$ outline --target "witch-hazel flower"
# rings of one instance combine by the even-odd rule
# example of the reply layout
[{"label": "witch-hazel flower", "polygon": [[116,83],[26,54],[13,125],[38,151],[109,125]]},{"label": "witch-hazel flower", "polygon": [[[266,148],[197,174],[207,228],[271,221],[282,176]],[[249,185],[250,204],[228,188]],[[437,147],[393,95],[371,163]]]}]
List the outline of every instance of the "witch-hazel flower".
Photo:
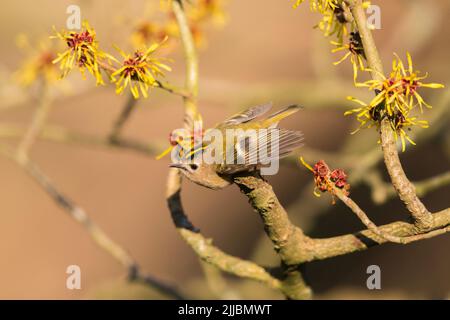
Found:
[{"label": "witch-hazel flower", "polygon": [[162,62],[162,58],[157,58],[153,56],[155,52],[167,38],[167,37],[160,43],[156,43],[152,45],[147,49],[141,50],[137,50],[132,54],[127,54],[120,49],[116,48],[123,57],[124,59],[121,67],[111,74],[111,76],[116,85],[116,93],[121,94],[127,86],[129,88],[134,98],[139,98],[141,93],[144,97],[148,97],[148,91],[150,87],[157,85],[157,77],[164,76],[164,71],[171,71],[171,68]]},{"label": "witch-hazel flower", "polygon": [[[423,113],[423,107],[432,108],[427,104],[419,93],[419,88],[443,88],[444,86],[438,83],[426,83],[422,81],[429,75],[421,76],[419,71],[414,70],[411,55],[407,52],[407,59],[408,63],[406,67],[399,57],[396,54],[392,64],[392,70],[387,78],[385,75],[380,74],[380,79],[369,80],[363,83],[357,83],[356,85],[362,87],[367,87],[370,91],[374,91],[378,94],[368,103],[362,101],[353,97],[348,97],[348,99],[359,104],[361,106],[345,112],[345,115],[356,114],[356,118],[360,123],[360,128],[378,126],[382,120],[387,119],[390,124],[396,138],[400,138],[402,143],[402,150],[405,151],[406,140],[415,145],[414,141],[408,136],[405,128],[409,129],[414,126],[418,126],[424,128],[428,128],[428,123],[422,120],[418,120],[412,113],[419,107],[420,112]],[[369,68],[364,70],[371,71]]]},{"label": "witch-hazel flower", "polygon": [[95,77],[97,85],[104,84],[101,73],[99,64],[108,61],[115,60],[114,57],[99,49],[99,45],[96,36],[95,30],[91,28],[88,22],[84,21],[82,25],[82,30],[79,32],[62,30],[61,32],[56,32],[56,35],[51,37],[63,40],[67,44],[68,49],[62,53],[58,53],[58,57],[52,61],[55,63],[59,63],[62,74],[62,78],[66,77],[69,72],[74,68],[79,68],[84,78],[86,69]]}]

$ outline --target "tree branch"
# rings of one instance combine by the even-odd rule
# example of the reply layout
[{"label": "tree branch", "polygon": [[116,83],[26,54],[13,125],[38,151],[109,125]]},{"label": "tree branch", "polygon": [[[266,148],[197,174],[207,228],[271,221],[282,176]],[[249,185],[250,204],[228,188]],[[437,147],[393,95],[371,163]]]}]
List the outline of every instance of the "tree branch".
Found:
[{"label": "tree branch", "polygon": [[172,219],[180,235],[194,251],[200,259],[220,269],[221,270],[239,277],[255,280],[264,283],[271,288],[276,289],[280,289],[281,285],[279,280],[273,277],[263,268],[253,263],[227,254],[222,251],[212,244],[212,240],[206,238],[200,233],[198,229],[193,226],[184,212],[182,205],[180,193],[181,191],[181,178],[178,171],[170,170],[166,192],[166,196]]},{"label": "tree branch", "polygon": [[372,246],[382,244],[388,241],[382,235],[388,235],[401,239],[402,243],[409,243],[415,241],[432,238],[450,231],[450,208],[444,210],[433,215],[433,225],[430,232],[420,234],[414,224],[400,221],[382,226],[375,227],[379,232],[366,230],[353,234],[321,239],[314,239],[306,236],[302,230],[291,223],[286,212],[279,202],[270,185],[259,177],[252,175],[245,176],[236,177],[235,182],[248,197],[252,205],[262,218],[266,232],[273,243],[274,247],[286,265],[292,267],[308,262],[325,259],[367,249]]},{"label": "tree branch", "polygon": [[282,291],[290,298],[303,299],[309,299],[312,295],[312,291],[305,283],[298,269],[296,258],[298,248],[303,246],[308,238],[304,235],[302,230],[292,224],[285,210],[279,202],[270,185],[257,175],[246,174],[241,176],[236,176],[233,181],[249,199],[252,206],[258,213],[263,221],[265,230],[267,235],[273,243],[274,248],[281,258],[286,270],[285,279],[283,283]]},{"label": "tree branch", "polygon": [[[318,260],[322,260],[359,251],[362,251],[374,246],[384,244],[386,240],[378,236],[369,230],[364,230],[353,234],[345,235],[323,239],[310,239],[308,249],[304,250],[300,247],[297,249],[303,254],[297,255],[297,262],[301,263]],[[450,207],[437,213],[433,214],[433,222],[432,231],[425,234],[416,234],[417,230],[416,225],[400,221],[377,227],[383,232],[398,237],[410,237],[417,240],[428,239],[445,233],[450,231]]]},{"label": "tree branch", "polygon": [[172,3],[172,9],[177,21],[178,26],[186,63],[186,69],[185,90],[190,94],[186,97],[184,97],[184,121],[186,129],[192,129],[193,121],[196,120],[198,113],[197,107],[198,85],[198,58],[194,42],[189,25],[180,0],[174,0]]},{"label": "tree branch", "polygon": [[[420,230],[429,230],[433,224],[433,218],[431,214],[416,195],[414,185],[408,179],[402,167],[397,150],[396,142],[388,119],[381,120],[381,142],[385,164],[392,181],[392,183],[400,198],[404,203],[415,220],[416,227]],[[354,18],[363,43],[364,50],[373,79],[381,80],[384,73],[382,63],[371,32],[367,26],[366,16],[362,4],[362,0],[348,0]]]}]

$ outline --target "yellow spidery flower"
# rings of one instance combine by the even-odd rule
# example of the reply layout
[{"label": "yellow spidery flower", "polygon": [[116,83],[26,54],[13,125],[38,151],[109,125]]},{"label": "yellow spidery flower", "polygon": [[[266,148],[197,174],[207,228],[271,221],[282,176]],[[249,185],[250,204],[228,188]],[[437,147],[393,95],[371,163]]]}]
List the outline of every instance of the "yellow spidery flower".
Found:
[{"label": "yellow spidery flower", "polygon": [[191,7],[188,8],[187,15],[191,23],[195,23],[202,22],[209,20],[220,26],[224,25],[226,21],[226,16],[224,10],[224,0],[196,0]]},{"label": "yellow spidery flower", "polygon": [[[310,0],[310,7],[311,11],[319,12],[323,13],[328,10],[332,9],[332,10],[336,8],[339,4],[339,3],[343,1],[340,0]],[[306,0],[295,0],[295,2],[292,8],[296,8],[304,2]]]},{"label": "yellow spidery flower", "polygon": [[199,48],[205,47],[207,43],[206,38],[204,34],[204,25],[211,22],[218,27],[222,27],[226,23],[227,17],[224,10],[224,7],[227,1],[228,0],[196,0],[191,2],[191,4],[185,7],[186,12],[186,16],[188,17],[189,26],[193,37],[195,45]]},{"label": "yellow spidery flower", "polygon": [[78,67],[85,78],[85,69],[95,77],[97,85],[104,84],[100,70],[99,63],[106,61],[116,60],[112,56],[100,50],[94,29],[89,26],[88,22],[84,21],[82,25],[82,30],[79,32],[62,30],[62,32],[56,32],[56,36],[51,37],[63,40],[67,44],[68,48],[64,53],[58,53],[58,57],[52,63],[60,63],[60,68],[62,71],[62,77],[65,77],[74,67]]},{"label": "yellow spidery flower", "polygon": [[[206,46],[206,38],[204,32],[204,25],[210,22],[219,27],[223,26],[226,22],[227,18],[224,8],[228,0],[193,0],[186,3],[184,7],[188,21],[189,27],[193,37],[195,45],[199,48]],[[179,37],[179,31],[177,22],[175,17],[170,9],[170,0],[161,0],[160,5],[161,11],[168,13],[168,21],[160,25],[160,27],[165,33],[167,35],[171,37]]]},{"label": "yellow spidery flower", "polygon": [[40,41],[37,47],[32,46],[25,35],[19,35],[16,40],[18,46],[26,50],[28,55],[18,70],[14,73],[14,78],[17,79],[18,83],[26,87],[31,85],[38,79],[42,79],[47,83],[53,83],[57,81],[58,77],[58,70],[52,62],[56,55],[54,48],[46,41]]},{"label": "yellow spidery flower", "polygon": [[401,112],[414,109],[413,108],[418,104],[422,113],[424,106],[431,108],[423,99],[418,92],[418,89],[422,87],[433,88],[443,88],[443,84],[433,83],[425,83],[421,80],[427,79],[428,75],[420,76],[420,71],[413,70],[412,59],[409,53],[407,53],[408,66],[405,68],[403,63],[399,57],[395,54],[392,65],[392,70],[388,78],[382,75],[382,80],[370,80],[358,85],[360,86],[367,87],[370,91],[377,90],[378,93],[375,98],[371,101],[370,105],[375,106],[385,102],[387,115],[391,116],[397,111]]},{"label": "yellow spidery flower", "polygon": [[400,137],[402,148],[403,153],[406,149],[406,140],[410,142],[413,145],[417,145],[409,136],[405,130],[411,130],[411,127],[416,126],[423,128],[428,128],[429,126],[428,121],[422,120],[417,120],[417,117],[410,117],[399,114],[395,119],[394,123],[391,122],[391,127],[393,130],[396,140]]},{"label": "yellow spidery flower", "polygon": [[349,11],[344,3],[338,5],[332,9],[331,8],[321,13],[323,14],[322,18],[319,22],[315,27],[322,31],[325,37],[335,36],[342,45],[343,39],[349,34],[349,30],[352,31],[355,29],[354,23],[350,23]]},{"label": "yellow spidery flower", "polygon": [[357,77],[358,73],[358,70],[364,71],[366,69],[364,65],[364,61],[366,58],[364,50],[359,32],[351,32],[350,37],[348,44],[343,45],[339,42],[331,41],[331,44],[336,46],[336,48],[332,50],[332,53],[338,52],[340,51],[347,50],[347,52],[340,60],[333,63],[334,65],[338,65],[344,61],[349,57],[353,68],[353,75],[354,83],[356,84]]},{"label": "yellow spidery flower", "polygon": [[171,10],[172,1],[174,0],[160,0],[160,10],[166,12]]},{"label": "yellow spidery flower", "polygon": [[[310,11],[320,13],[322,17],[318,24],[314,27],[322,31],[325,37],[333,36],[335,35],[340,45],[343,45],[343,40],[349,33],[356,30],[356,26],[347,3],[343,0],[310,0]],[[292,7],[296,8],[305,1],[303,0],[297,0]],[[363,1],[363,7],[366,8],[370,5],[370,1]]]},{"label": "yellow spidery flower", "polygon": [[[354,29],[354,25],[351,21],[351,15],[345,2],[341,0],[310,0],[310,10],[314,12],[318,12],[323,15],[319,23],[313,28],[317,28],[322,31],[325,37],[336,35],[336,36],[340,43],[343,43],[343,38],[347,36],[350,28],[350,32]],[[304,0],[299,0],[294,4],[294,8],[298,7]],[[348,26],[349,22],[351,26]]]},{"label": "yellow spidery flower", "polygon": [[[402,144],[402,150],[405,150],[406,140],[413,144],[415,144],[406,133],[405,128],[409,129],[413,126],[419,126],[423,128],[428,128],[428,122],[420,120],[410,114],[419,106],[421,114],[424,106],[431,108],[424,100],[418,92],[421,87],[432,88],[443,88],[443,84],[433,83],[424,83],[423,81],[428,75],[421,76],[419,71],[414,70],[411,56],[407,52],[407,59],[408,63],[407,68],[396,54],[392,64],[392,70],[388,77],[381,75],[381,80],[370,80],[356,85],[366,87],[371,91],[375,90],[377,94],[368,105],[362,101],[352,97],[348,97],[348,99],[362,106],[345,112],[345,115],[356,114],[356,118],[360,123],[360,127],[355,132],[364,127],[370,128],[374,125],[379,125],[383,119],[388,119],[396,138],[400,137]],[[367,72],[372,70],[365,69]]]},{"label": "yellow spidery flower", "polygon": [[157,84],[156,78],[159,76],[164,76],[164,71],[171,71],[171,68],[165,64],[161,62],[161,58],[152,57],[154,53],[167,38],[166,38],[160,43],[155,43],[145,50],[138,50],[131,54],[126,54],[118,48],[117,49],[123,57],[124,59],[121,67],[114,72],[111,76],[116,85],[116,93],[121,94],[128,85],[135,99],[140,97],[139,90],[145,98],[147,97],[149,88]]},{"label": "yellow spidery flower", "polygon": [[166,27],[163,25],[157,23],[146,21],[140,21],[135,25],[131,34],[131,42],[134,48],[139,49],[148,45],[152,42],[155,41],[159,42],[163,40],[170,35]]}]

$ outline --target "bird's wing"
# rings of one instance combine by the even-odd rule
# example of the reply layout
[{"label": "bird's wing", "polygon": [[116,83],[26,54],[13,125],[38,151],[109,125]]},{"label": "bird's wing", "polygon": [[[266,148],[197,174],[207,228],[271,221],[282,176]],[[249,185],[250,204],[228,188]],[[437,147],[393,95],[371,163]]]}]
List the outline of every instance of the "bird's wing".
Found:
[{"label": "bird's wing", "polygon": [[261,130],[257,136],[245,136],[238,140],[233,149],[227,150],[227,153],[234,153],[234,162],[224,164],[219,166],[218,171],[221,174],[234,174],[238,172],[247,171],[259,168],[263,166],[270,165],[271,162],[276,161],[287,156],[296,149],[303,145],[303,134],[298,131],[294,131],[276,128],[268,128],[265,134],[261,134]]},{"label": "bird's wing", "polygon": [[244,111],[234,115],[230,118],[226,120],[222,123],[219,125],[234,125],[248,122],[264,114],[269,111],[272,107],[272,103],[271,102],[266,104],[252,107]]}]

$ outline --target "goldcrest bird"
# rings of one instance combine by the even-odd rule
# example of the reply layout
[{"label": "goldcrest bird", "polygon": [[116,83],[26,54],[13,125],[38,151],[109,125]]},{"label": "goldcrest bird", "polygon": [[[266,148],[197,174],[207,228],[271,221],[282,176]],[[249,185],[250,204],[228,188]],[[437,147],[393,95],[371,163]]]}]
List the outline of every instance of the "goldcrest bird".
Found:
[{"label": "goldcrest bird", "polygon": [[[266,114],[272,107],[272,103],[252,107],[218,124],[213,128],[221,131],[223,138],[223,147],[220,152],[215,158],[223,160],[218,163],[207,163],[198,156],[212,144],[205,141],[193,146],[191,150],[185,151],[180,161],[169,165],[170,167],[177,168],[190,180],[198,184],[211,189],[221,189],[231,184],[234,176],[239,173],[260,170],[271,161],[276,161],[287,156],[296,149],[302,146],[303,136],[301,132],[282,129],[277,128],[279,121],[297,112],[302,107],[291,105],[275,113],[263,118],[258,118]],[[233,137],[232,143],[225,140],[227,130],[238,130],[245,131],[251,129],[255,131],[265,128],[265,134],[259,135],[248,135]],[[275,148],[270,142],[272,138],[277,138],[277,144]],[[263,159],[259,156],[263,153],[267,154],[269,149],[272,152]],[[233,162],[227,161],[228,155],[232,155]]]}]

